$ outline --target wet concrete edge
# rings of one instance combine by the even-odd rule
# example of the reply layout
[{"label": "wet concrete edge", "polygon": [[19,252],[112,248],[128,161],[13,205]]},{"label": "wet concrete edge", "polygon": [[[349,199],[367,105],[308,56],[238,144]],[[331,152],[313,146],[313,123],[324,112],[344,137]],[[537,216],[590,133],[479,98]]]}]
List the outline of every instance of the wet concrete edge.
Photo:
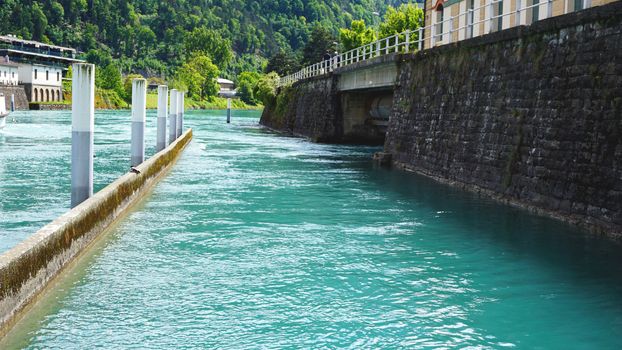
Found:
[{"label": "wet concrete edge", "polygon": [[35,301],[37,297],[53,279],[61,273],[64,267],[89,247],[90,243],[142,198],[161,178],[172,167],[192,138],[192,130],[188,129],[176,141],[135,168],[140,173],[128,172],[115,181],[75,208],[62,215],[8,251],[0,255],[0,337],[5,335],[19,318],[20,314],[31,302]]}]

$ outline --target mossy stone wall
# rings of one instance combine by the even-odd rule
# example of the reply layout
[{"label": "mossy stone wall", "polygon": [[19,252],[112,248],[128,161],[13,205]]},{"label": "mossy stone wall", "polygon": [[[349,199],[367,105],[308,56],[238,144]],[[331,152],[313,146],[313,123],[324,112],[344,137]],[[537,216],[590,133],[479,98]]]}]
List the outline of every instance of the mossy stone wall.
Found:
[{"label": "mossy stone wall", "polygon": [[391,153],[395,164],[438,179],[481,192],[509,203],[534,209],[612,236],[622,236],[622,3],[619,2],[541,21],[529,27],[520,27],[402,57],[394,98],[394,105],[385,142],[385,152]]}]

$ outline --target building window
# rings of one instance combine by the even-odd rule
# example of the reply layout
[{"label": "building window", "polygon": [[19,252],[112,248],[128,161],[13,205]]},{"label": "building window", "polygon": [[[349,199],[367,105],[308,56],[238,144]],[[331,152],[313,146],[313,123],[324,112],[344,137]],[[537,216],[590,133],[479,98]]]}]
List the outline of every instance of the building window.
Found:
[{"label": "building window", "polygon": [[34,71],[34,76],[36,80],[38,77],[38,71],[36,68]]},{"label": "building window", "polygon": [[12,72],[12,77],[14,80],[15,76],[15,72]]},{"label": "building window", "polygon": [[57,81],[60,81],[60,73],[58,72],[56,73]]},{"label": "building window", "polygon": [[46,80],[49,80],[49,71],[46,71]]}]

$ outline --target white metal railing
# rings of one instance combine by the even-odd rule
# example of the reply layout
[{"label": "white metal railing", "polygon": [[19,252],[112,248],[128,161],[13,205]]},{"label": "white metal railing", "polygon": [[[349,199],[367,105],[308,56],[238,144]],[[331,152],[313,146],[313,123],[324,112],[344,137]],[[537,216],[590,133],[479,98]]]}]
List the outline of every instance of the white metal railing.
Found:
[{"label": "white metal railing", "polygon": [[[553,13],[553,1],[560,1],[564,2],[567,0],[541,0],[537,4],[527,5],[530,0],[516,0],[516,8],[495,14],[499,10],[498,4],[503,3],[509,4],[509,0],[482,0],[483,5],[462,11],[457,15],[412,31],[408,30],[404,32],[387,37],[337,55],[328,60],[322,61],[306,67],[295,73],[281,78],[279,82],[279,86],[291,84],[297,81],[329,73],[336,69],[373,58],[391,53],[404,53],[418,51],[440,45],[448,44],[453,41],[466,39],[496,31],[500,28],[505,29],[511,27],[502,25],[505,17],[514,18],[514,26],[532,24],[535,20],[529,19],[529,15],[533,16],[536,8],[543,11],[537,11],[539,20],[552,17]],[[584,7],[591,7],[591,0],[584,0]],[[564,12],[570,12],[567,6],[564,6]],[[484,31],[478,30],[484,23]],[[457,38],[453,37],[457,32]],[[481,15],[476,18],[475,14]],[[446,26],[447,30],[443,30]]]}]

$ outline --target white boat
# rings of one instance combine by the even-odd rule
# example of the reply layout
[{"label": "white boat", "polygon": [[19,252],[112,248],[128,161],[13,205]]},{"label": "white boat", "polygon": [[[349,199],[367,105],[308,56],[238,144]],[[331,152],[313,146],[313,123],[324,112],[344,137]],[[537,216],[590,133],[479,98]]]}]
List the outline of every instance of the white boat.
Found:
[{"label": "white boat", "polygon": [[6,125],[6,119],[9,113],[6,108],[6,103],[5,98],[3,94],[0,94],[0,129],[4,128]]}]

